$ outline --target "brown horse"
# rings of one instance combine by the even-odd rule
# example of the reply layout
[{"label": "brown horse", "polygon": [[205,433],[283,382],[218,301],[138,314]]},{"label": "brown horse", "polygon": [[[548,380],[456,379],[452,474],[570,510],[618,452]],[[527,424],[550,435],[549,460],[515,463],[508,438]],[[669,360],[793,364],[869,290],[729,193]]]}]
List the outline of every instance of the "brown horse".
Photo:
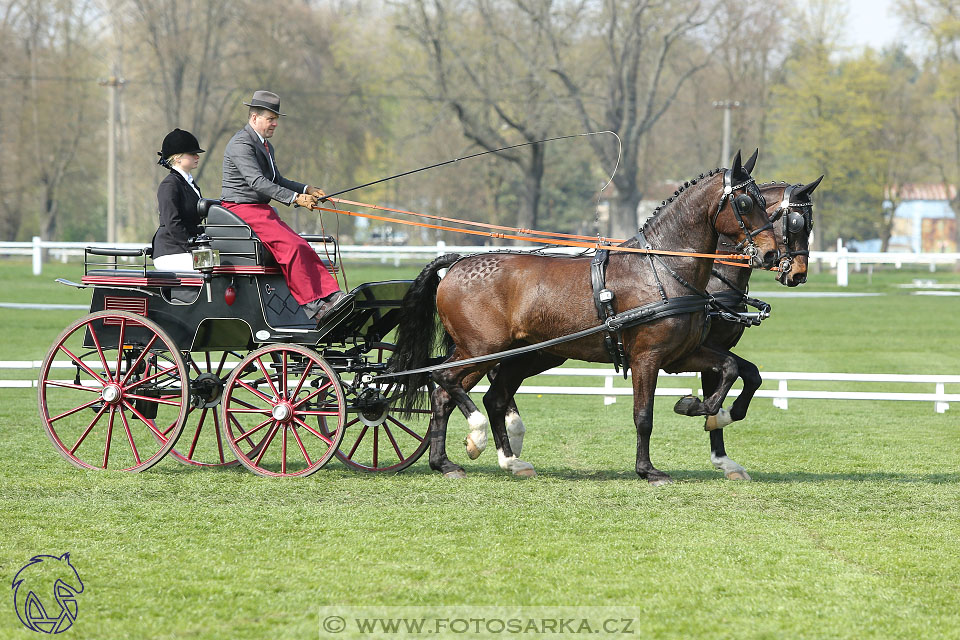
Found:
[{"label": "brown horse", "polygon": [[[496,359],[456,366],[457,362],[571,334],[598,325],[589,274],[589,258],[562,258],[531,254],[501,253],[466,257],[451,255],[440,257],[425,268],[405,297],[392,371],[414,370],[428,364],[434,348],[432,337],[437,313],[455,350],[447,362],[455,366],[432,372],[437,386],[432,393],[430,466],[450,477],[463,477],[463,469],[449,460],[445,451],[446,423],[455,405],[461,409],[473,431],[485,433],[486,421],[467,393],[500,360]],[[663,205],[627,246],[712,254],[720,234],[735,238],[739,246],[754,251],[758,263],[769,266],[778,260],[777,246],[762,197],[737,153],[731,170],[716,170],[684,185],[679,194]],[[686,408],[690,415],[716,415],[736,375],[736,363],[727,355],[702,345],[706,314],[705,304],[703,309],[624,328],[623,341],[627,362],[633,371],[634,419],[637,432],[636,472],[654,485],[670,481],[669,475],[653,467],[649,454],[654,392],[659,369],[682,371],[714,369],[722,376],[719,388],[703,402],[697,399]],[[610,256],[605,282],[622,310],[703,291],[709,279],[712,259],[617,252]],[[598,362],[611,362],[602,336],[598,334],[544,348],[539,363],[573,358]],[[500,412],[500,418],[491,423],[501,467],[516,475],[534,475],[533,466],[514,457]],[[510,365],[497,377],[509,400],[527,373]],[[399,377],[405,388],[404,406],[411,406],[428,375],[414,374]],[[450,269],[438,283],[438,271]]]},{"label": "brown horse", "polygon": [[[758,186],[773,222],[781,259],[777,280],[790,288],[806,282],[809,237],[813,224],[811,196],[823,177],[809,184],[768,183]],[[713,318],[704,344],[729,354],[737,362],[738,374],[743,381],[743,389],[729,411],[723,408],[715,415],[706,417],[705,430],[710,433],[711,463],[729,479],[749,481],[750,477],[745,469],[725,453],[722,428],[745,417],[750,403],[762,380],[757,365],[731,352],[742,336],[747,324],[719,315]],[[502,368],[517,367],[526,372],[541,372],[545,367],[559,364],[554,357],[539,363],[544,354],[538,351],[508,360],[490,372],[491,386],[483,399],[492,423],[503,419],[513,454],[519,455],[522,449],[525,427],[513,397],[509,398],[505,410],[501,395],[505,391],[494,381]],[[710,294],[726,298],[739,312],[747,311],[747,305],[739,301],[745,298],[752,270],[717,260],[706,289]],[[486,447],[486,434],[471,432],[465,440],[468,456],[475,460]],[[713,394],[720,382],[716,373],[710,369],[700,372],[705,395]],[[721,236],[718,243],[718,251],[724,251],[735,245],[734,239]],[[752,169],[753,157],[745,166]],[[496,415],[502,410],[504,416]]]}]

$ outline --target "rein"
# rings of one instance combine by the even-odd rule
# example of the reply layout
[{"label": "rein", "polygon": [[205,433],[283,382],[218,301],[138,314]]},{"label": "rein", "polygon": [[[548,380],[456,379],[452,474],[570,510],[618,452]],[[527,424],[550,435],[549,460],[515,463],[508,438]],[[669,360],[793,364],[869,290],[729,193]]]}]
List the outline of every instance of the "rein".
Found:
[{"label": "rein", "polygon": [[[309,209],[320,211],[426,228],[494,238],[515,240],[562,246],[645,254],[687,257],[749,261],[753,256],[742,254],[697,253],[656,249],[626,247],[603,243],[613,241],[605,238],[588,242],[572,240],[560,240],[543,237],[517,235],[458,228],[400,219],[333,208],[311,205]],[[542,233],[507,227],[519,233]],[[427,217],[427,215],[410,212],[403,212],[412,215]],[[740,267],[749,268],[749,264],[736,264]],[[485,224],[462,221],[468,224],[478,225]],[[440,218],[445,221],[456,221],[456,219]],[[391,210],[384,207],[379,208],[386,210]],[[435,219],[441,217],[429,216]]]}]

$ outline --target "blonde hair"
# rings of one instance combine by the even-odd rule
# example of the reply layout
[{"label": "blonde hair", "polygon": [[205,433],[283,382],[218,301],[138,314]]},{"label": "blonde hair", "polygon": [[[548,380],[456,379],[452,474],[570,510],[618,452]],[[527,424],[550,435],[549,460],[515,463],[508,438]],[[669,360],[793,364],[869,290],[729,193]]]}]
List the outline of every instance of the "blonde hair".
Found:
[{"label": "blonde hair", "polygon": [[184,153],[177,153],[169,156],[165,159],[169,167],[178,167],[181,159],[188,154]]}]

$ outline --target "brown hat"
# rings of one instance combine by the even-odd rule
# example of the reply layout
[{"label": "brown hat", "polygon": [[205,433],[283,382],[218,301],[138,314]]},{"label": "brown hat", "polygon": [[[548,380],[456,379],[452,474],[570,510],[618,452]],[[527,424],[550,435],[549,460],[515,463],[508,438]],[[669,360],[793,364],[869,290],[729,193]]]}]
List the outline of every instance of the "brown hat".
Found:
[{"label": "brown hat", "polygon": [[252,99],[248,102],[244,102],[243,104],[250,107],[267,109],[281,116],[287,115],[280,112],[280,99],[277,94],[263,90],[259,90],[254,92]]}]

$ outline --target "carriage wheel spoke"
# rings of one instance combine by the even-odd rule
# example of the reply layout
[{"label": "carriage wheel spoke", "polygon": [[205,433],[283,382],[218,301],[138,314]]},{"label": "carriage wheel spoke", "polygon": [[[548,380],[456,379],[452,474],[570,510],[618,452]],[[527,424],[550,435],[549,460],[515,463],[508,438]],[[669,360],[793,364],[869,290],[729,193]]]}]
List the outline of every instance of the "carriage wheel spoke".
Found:
[{"label": "carriage wheel spoke", "polygon": [[69,358],[75,362],[80,367],[89,375],[105,386],[109,383],[103,378],[95,372],[79,358],[63,345],[60,345],[59,349],[67,354]]},{"label": "carriage wheel spoke", "polygon": [[280,386],[281,398],[286,399],[287,387],[287,352],[283,351],[281,355],[282,363],[282,375],[280,381]]},{"label": "carriage wheel spoke", "polygon": [[[119,338],[117,344],[118,353],[116,370],[118,375],[122,369],[122,365],[124,354],[124,342],[126,323],[126,317],[121,316],[120,321]],[[128,371],[126,376],[121,384],[121,386],[125,384],[127,379],[136,367],[134,366]]]},{"label": "carriage wheel spoke", "polygon": [[264,375],[275,397],[279,398],[280,397],[270,375],[267,371],[261,357],[257,357],[256,361]]},{"label": "carriage wheel spoke", "polygon": [[[120,386],[125,386],[144,358],[158,338],[157,334],[154,334],[146,346],[142,350],[127,372],[122,381]],[[121,341],[119,344],[120,357],[122,361],[123,352],[122,335],[121,333]],[[120,365],[118,363],[118,373],[120,369]]]},{"label": "carriage wheel spoke", "polygon": [[369,428],[369,425],[365,425],[358,437],[349,453],[347,457],[352,458]]},{"label": "carriage wheel spoke", "polygon": [[226,463],[225,459],[218,415],[216,411],[213,412],[214,427],[216,436],[219,458],[221,463]]},{"label": "carriage wheel spoke", "polygon": [[129,443],[137,464],[141,464],[141,459],[134,441],[129,423],[122,409],[120,411],[121,418]]},{"label": "carriage wheel spoke", "polygon": [[48,386],[59,387],[90,392],[101,393],[101,388],[79,385],[60,381],[49,380],[45,380],[44,384]]},{"label": "carriage wheel spoke", "polygon": [[387,416],[388,420],[398,426],[402,429],[407,433],[416,439],[420,442],[423,442],[424,438],[419,435],[400,422],[392,416]]},{"label": "carriage wheel spoke", "polygon": [[[177,367],[175,363],[171,367],[161,370],[158,365],[158,372],[135,382],[127,386],[124,386],[124,390],[128,391],[160,377],[171,372],[176,371]],[[177,379],[176,376],[171,376],[171,379]]]},{"label": "carriage wheel spoke", "polygon": [[307,364],[303,373],[300,378],[296,387],[294,391],[290,396],[291,400],[295,399],[299,394],[308,376],[314,365],[314,363],[311,359]]},{"label": "carriage wheel spoke", "polygon": [[[86,326],[94,342],[95,346],[106,376],[112,382],[114,379],[110,372],[110,369],[106,361],[105,355],[91,321],[86,323]],[[119,368],[117,371],[117,375],[119,375]]]},{"label": "carriage wheel spoke", "polygon": [[396,440],[392,433],[385,423],[382,425],[384,432],[385,432],[393,447],[393,448],[397,455],[399,460],[403,460],[404,458],[403,454],[400,449]]},{"label": "carriage wheel spoke", "polygon": [[208,412],[208,408],[204,408],[201,413],[196,430],[187,454],[187,457],[192,459],[200,434],[206,417]]},{"label": "carriage wheel spoke", "polygon": [[108,462],[111,444],[113,427],[116,411],[114,406],[111,406],[106,437],[106,442],[103,459],[102,468],[106,470]]},{"label": "carriage wheel spoke", "polygon": [[282,442],[281,469],[281,473],[285,475],[287,471],[287,438],[288,440],[287,431],[288,431],[285,427],[281,427],[282,429]]},{"label": "carriage wheel spoke", "polygon": [[345,429],[359,422],[360,422],[360,418],[358,417],[351,420],[344,425]]},{"label": "carriage wheel spoke", "polygon": [[291,430],[293,433],[299,448],[306,461],[308,466],[312,466],[313,462],[308,454],[306,449],[296,428],[296,425],[291,425]]},{"label": "carriage wheel spoke", "polygon": [[[269,424],[273,421],[272,416],[252,429],[239,435],[234,441],[236,443],[246,438],[252,445],[252,441],[249,440],[249,436]],[[231,415],[231,418],[241,431],[244,427]]]},{"label": "carriage wheel spoke", "polygon": [[259,391],[248,383],[238,378],[236,381],[239,385],[246,389],[250,392],[257,396],[265,402],[270,403],[272,406],[273,401],[264,394]]},{"label": "carriage wheel spoke", "polygon": [[181,406],[182,402],[179,400],[171,400],[174,396],[151,397],[128,393],[123,397],[130,398],[147,402],[172,406]]},{"label": "carriage wheel spoke", "polygon": [[89,402],[83,404],[75,408],[50,419],[51,423],[68,416],[78,412],[91,406],[95,404],[102,399],[98,396],[98,397]]},{"label": "carriage wheel spoke", "polygon": [[372,464],[374,468],[378,466],[379,435],[379,427],[374,426],[373,435],[373,443]]},{"label": "carriage wheel spoke", "polygon": [[74,454],[86,437],[96,424],[107,408],[105,404],[98,412],[70,451],[71,454]]},{"label": "carriage wheel spoke", "polygon": [[333,385],[329,380],[326,384],[318,388],[314,391],[309,394],[302,399],[293,404],[293,407],[296,408],[315,397]]},{"label": "carriage wheel spoke", "polygon": [[164,433],[160,432],[153,422],[149,419],[143,416],[140,412],[135,409],[135,407],[124,399],[123,404],[127,409],[150,429],[158,438],[161,442],[165,443],[167,440]]},{"label": "carriage wheel spoke", "polygon": [[294,416],[294,421],[301,426],[311,433],[325,442],[328,446],[332,446],[333,442],[323,434],[315,430],[298,418]]},{"label": "carriage wheel spoke", "polygon": [[280,423],[275,422],[273,427],[268,434],[266,438],[254,463],[259,466],[261,461],[274,438],[278,429]]}]

